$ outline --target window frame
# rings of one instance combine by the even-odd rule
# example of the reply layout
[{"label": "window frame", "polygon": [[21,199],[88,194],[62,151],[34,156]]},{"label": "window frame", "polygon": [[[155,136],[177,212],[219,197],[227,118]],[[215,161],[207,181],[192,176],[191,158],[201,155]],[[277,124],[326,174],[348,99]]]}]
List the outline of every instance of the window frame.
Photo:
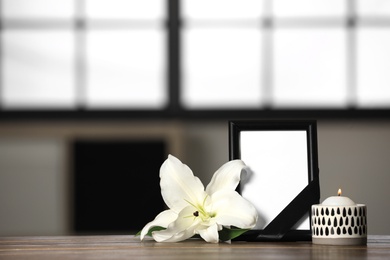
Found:
[{"label": "window frame", "polygon": [[[259,108],[247,109],[236,108],[232,109],[185,109],[180,103],[180,84],[181,80],[180,69],[180,39],[183,21],[180,12],[180,0],[165,0],[167,16],[165,23],[167,36],[167,78],[166,87],[168,91],[168,105],[162,109],[88,109],[80,102],[80,98],[76,101],[78,105],[73,109],[3,109],[0,103],[0,120],[38,120],[73,119],[71,120],[86,119],[179,119],[183,120],[190,119],[237,119],[260,118],[296,118],[341,119],[390,119],[390,106],[383,108],[360,108],[351,103],[344,109],[322,108],[273,108],[269,104]],[[85,6],[84,1],[76,1],[76,12],[72,25],[75,35],[76,53],[74,68],[76,75],[76,81],[75,86],[80,97],[85,90],[85,40],[86,20],[82,16]],[[349,55],[356,50],[355,30],[358,19],[355,12],[355,5],[354,0],[346,0],[349,12],[345,22],[348,37]],[[349,61],[350,79],[347,86],[353,95],[356,87],[354,78],[356,71],[355,58],[354,53]],[[22,27],[26,25],[26,21],[5,21],[1,17],[0,24],[0,37],[5,27]],[[265,17],[262,22],[262,28],[272,30],[274,21],[271,17]],[[60,28],[64,25],[59,21],[52,26],[50,21],[31,26],[38,26]],[[390,27],[390,21],[379,18],[378,22],[381,26],[385,25]],[[0,69],[0,95],[2,91],[2,84],[3,73]],[[0,38],[0,55],[3,51],[2,42]],[[264,86],[268,91],[271,86]],[[1,9],[2,1],[0,2]]]}]

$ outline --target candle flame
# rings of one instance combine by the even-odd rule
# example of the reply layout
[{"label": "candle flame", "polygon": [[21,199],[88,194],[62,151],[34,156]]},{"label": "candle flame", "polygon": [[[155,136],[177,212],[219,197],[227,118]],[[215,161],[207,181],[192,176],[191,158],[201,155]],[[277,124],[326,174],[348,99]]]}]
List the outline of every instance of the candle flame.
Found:
[{"label": "candle flame", "polygon": [[340,196],[342,195],[342,190],[340,189],[338,189],[338,194],[337,192],[338,196]]}]

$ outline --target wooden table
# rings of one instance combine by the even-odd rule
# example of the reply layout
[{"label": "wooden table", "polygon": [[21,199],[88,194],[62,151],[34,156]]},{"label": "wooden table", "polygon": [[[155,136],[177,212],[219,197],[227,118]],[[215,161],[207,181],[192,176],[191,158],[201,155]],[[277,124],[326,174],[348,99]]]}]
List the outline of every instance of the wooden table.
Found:
[{"label": "wooden table", "polygon": [[339,259],[390,259],[390,236],[369,236],[367,246],[334,246],[314,245],[310,242],[281,242],[277,243],[263,242],[240,242],[213,244],[206,243],[202,240],[194,239],[178,243],[159,243],[149,240],[140,242],[138,238],[133,236],[59,236],[55,237],[0,237],[0,260],[17,259],[123,259],[129,260],[134,259],[194,259],[198,260],[227,259]]}]

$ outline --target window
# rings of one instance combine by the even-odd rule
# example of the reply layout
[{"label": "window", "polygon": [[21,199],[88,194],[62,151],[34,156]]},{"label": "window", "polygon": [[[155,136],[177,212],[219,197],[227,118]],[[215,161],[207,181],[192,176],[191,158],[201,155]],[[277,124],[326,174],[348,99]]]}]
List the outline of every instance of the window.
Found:
[{"label": "window", "polygon": [[273,88],[272,103],[274,107],[301,107],[322,108],[326,107],[339,108],[345,107],[348,103],[347,74],[347,31],[343,22],[347,13],[344,1],[332,0],[317,0],[313,1],[301,0],[295,1],[275,0],[272,5],[273,33],[272,37],[273,47],[273,69],[272,78]]},{"label": "window", "polygon": [[15,109],[52,109],[56,108],[74,110],[79,108],[92,109],[161,109],[167,105],[166,66],[166,30],[164,26],[165,12],[165,2],[161,0],[130,1],[120,0],[111,1],[105,0],[87,0],[83,1],[69,0],[54,1],[46,0],[2,0],[2,13],[3,35],[1,44],[3,57],[1,104],[2,110]]},{"label": "window", "polygon": [[15,118],[19,115],[66,115],[74,119],[82,111],[83,116],[142,116],[186,118],[192,116],[232,117],[271,116],[340,116],[388,116],[390,109],[390,75],[387,71],[390,63],[390,0],[382,0],[160,0],[128,1],[124,0],[1,0],[0,116]]},{"label": "window", "polygon": [[166,106],[167,98],[165,75],[165,37],[166,33],[164,28],[165,8],[163,0],[132,1],[122,0],[86,0],[85,15],[86,27],[85,31],[86,69],[86,78],[85,105],[89,108],[143,108],[158,109]]},{"label": "window", "polygon": [[75,43],[72,25],[73,1],[61,1],[60,5],[51,1],[37,0],[33,1],[13,0],[3,0],[1,5],[2,15],[2,26],[1,51],[2,55],[1,87],[1,109],[33,109],[39,107],[44,107],[48,109],[61,108],[70,108],[75,106],[76,96],[76,90],[74,84],[74,59]]},{"label": "window", "polygon": [[262,54],[262,32],[259,27],[263,9],[263,1],[252,0],[243,2],[236,0],[196,0],[183,0],[182,5],[182,15],[183,19],[182,34],[182,88],[181,103],[186,109],[219,108],[260,108],[263,102],[262,79]]},{"label": "window", "polygon": [[384,107],[388,108],[390,103],[390,76],[386,69],[390,66],[390,35],[390,1],[382,0],[359,0],[355,10],[359,18],[356,28],[356,54],[357,63],[356,70],[357,106],[365,108],[380,107]]}]

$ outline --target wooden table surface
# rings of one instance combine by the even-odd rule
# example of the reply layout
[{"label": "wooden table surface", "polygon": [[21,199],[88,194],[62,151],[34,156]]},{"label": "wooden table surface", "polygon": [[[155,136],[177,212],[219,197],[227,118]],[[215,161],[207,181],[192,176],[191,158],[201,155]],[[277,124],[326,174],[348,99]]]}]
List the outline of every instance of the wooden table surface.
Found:
[{"label": "wooden table surface", "polygon": [[193,259],[200,260],[225,259],[300,259],[390,259],[390,236],[369,236],[367,246],[335,246],[315,245],[310,242],[240,242],[213,244],[206,243],[202,240],[194,239],[176,243],[157,243],[151,240],[140,242],[138,237],[130,236],[58,236],[52,237],[46,236],[44,237],[0,237],[0,260],[17,259],[122,259],[130,260],[135,259]]}]

